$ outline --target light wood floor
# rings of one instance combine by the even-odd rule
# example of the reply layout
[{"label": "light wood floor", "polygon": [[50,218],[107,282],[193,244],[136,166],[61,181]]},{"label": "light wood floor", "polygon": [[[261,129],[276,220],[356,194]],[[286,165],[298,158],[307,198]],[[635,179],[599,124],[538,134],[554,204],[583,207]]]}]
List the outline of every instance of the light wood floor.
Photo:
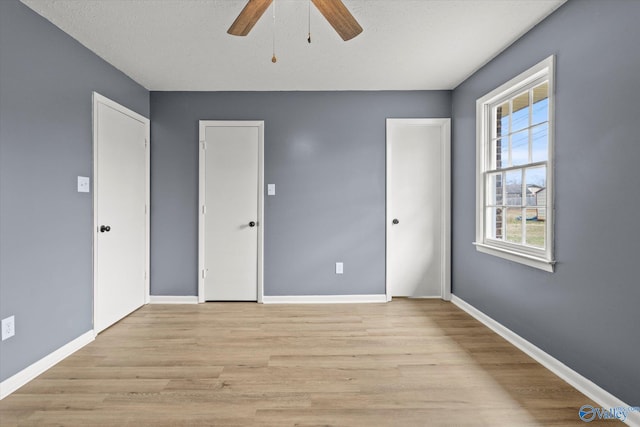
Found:
[{"label": "light wood floor", "polygon": [[0,402],[0,423],[3,427],[16,425],[121,426],[339,426],[468,426],[585,425],[578,417],[578,407],[593,402],[450,303],[434,300],[399,300],[387,304],[331,305],[262,305],[251,303],[212,303],[197,305],[147,305],[98,336],[96,340]]}]

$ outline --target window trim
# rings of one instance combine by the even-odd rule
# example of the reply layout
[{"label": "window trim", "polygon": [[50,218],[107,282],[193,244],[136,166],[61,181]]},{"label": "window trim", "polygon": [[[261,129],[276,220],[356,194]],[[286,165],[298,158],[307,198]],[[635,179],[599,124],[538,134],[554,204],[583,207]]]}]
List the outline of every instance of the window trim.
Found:
[{"label": "window trim", "polygon": [[[478,99],[476,103],[476,238],[474,244],[477,251],[513,261],[553,273],[555,264],[554,255],[554,163],[555,81],[554,83],[555,56],[552,55]],[[547,162],[547,196],[545,240],[547,244],[544,250],[538,250],[522,245],[485,238],[486,233],[485,210],[486,183],[484,178],[491,142],[491,106],[499,99],[516,95],[537,80],[547,77],[549,88],[549,97],[548,146],[549,156]]]}]

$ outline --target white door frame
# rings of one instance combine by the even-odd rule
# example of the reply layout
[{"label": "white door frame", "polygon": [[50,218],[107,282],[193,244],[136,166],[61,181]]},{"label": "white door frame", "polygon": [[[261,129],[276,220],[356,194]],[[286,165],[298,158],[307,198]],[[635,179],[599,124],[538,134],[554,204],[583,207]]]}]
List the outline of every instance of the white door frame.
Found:
[{"label": "white door frame", "polygon": [[98,103],[103,104],[119,112],[143,123],[145,127],[145,171],[144,175],[145,179],[145,263],[144,267],[145,273],[145,304],[148,304],[150,299],[150,279],[149,275],[150,255],[150,120],[143,116],[94,91],[92,94],[92,107],[93,151],[93,183],[92,187],[93,195],[93,264],[92,268],[93,274],[93,314],[94,336],[98,333],[95,329],[95,322],[97,286],[97,281],[96,268],[98,261],[98,255],[96,238],[99,225],[98,220],[98,162],[98,129],[96,125],[98,121]]},{"label": "white door frame", "polygon": [[263,286],[263,269],[264,211],[264,121],[231,121],[199,120],[199,201],[198,208],[199,212],[198,253],[198,303],[205,303],[204,285],[206,276],[205,261],[205,222],[206,206],[205,202],[206,170],[205,156],[206,142],[206,128],[215,126],[224,127],[258,127],[259,142],[258,151],[259,156],[258,165],[258,217],[256,221],[258,225],[257,270],[257,302],[262,304],[264,295]]},{"label": "white door frame", "polygon": [[[391,229],[389,225],[391,208],[391,188],[389,184],[391,179],[391,163],[390,124],[395,123],[413,125],[439,125],[442,130],[442,143],[441,160],[443,176],[441,191],[441,243],[441,252],[443,256],[441,268],[441,299],[451,301],[451,257],[450,253],[451,243],[450,219],[451,191],[451,157],[450,118],[421,118],[405,119],[387,118],[386,125],[386,218],[385,226],[386,232],[385,257],[385,266],[389,266],[389,252],[387,246]],[[389,281],[388,268],[385,268],[385,284],[387,301],[391,301],[392,296],[388,285]]]}]

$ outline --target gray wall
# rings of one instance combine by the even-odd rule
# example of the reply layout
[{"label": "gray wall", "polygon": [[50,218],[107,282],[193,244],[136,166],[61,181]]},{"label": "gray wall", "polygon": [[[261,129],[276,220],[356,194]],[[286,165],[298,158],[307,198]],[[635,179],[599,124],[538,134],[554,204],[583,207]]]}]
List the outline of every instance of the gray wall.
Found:
[{"label": "gray wall", "polygon": [[[385,118],[390,117],[449,117],[451,100],[449,91],[417,92],[229,92],[208,93],[186,92],[151,92],[152,132],[152,152],[151,291],[153,295],[197,295],[198,120],[265,120],[265,183],[276,183],[276,195],[265,197],[265,295],[315,295],[382,294],[385,290]],[[344,261],[344,275],[338,277],[334,272],[336,261]]]},{"label": "gray wall", "polygon": [[63,32],[16,0],[0,0],[0,318],[16,315],[16,336],[0,343],[0,381],[7,378],[92,328],[92,194],[75,192],[77,175],[92,176],[91,94],[94,90],[144,115],[149,115],[149,95],[146,90],[86,49]]},{"label": "gray wall", "polygon": [[[637,126],[640,115],[640,58],[638,54],[640,2],[629,0],[572,0],[456,89],[453,93],[453,287],[456,294],[622,399],[635,406],[640,400],[638,309],[640,290],[635,267],[638,262],[640,235],[636,223],[640,177],[635,171],[640,155]],[[450,117],[451,92],[231,93],[151,93],[152,135],[152,293],[156,295],[196,295],[197,280],[197,136],[199,119],[249,119],[266,121],[266,183],[276,183],[278,196],[266,198],[266,242],[265,287],[267,295],[384,293],[384,118],[389,117]],[[91,90],[95,90],[145,115],[149,116],[149,93],[16,0],[1,0],[0,5],[0,317],[15,315],[17,336],[0,344],[0,381],[91,329],[91,195],[75,192],[76,175],[91,175]],[[471,243],[474,239],[475,99],[552,53],[557,55],[556,200],[556,230],[557,272],[550,274],[475,252]],[[345,261],[345,276],[333,275],[333,262]]]},{"label": "gray wall", "polygon": [[[640,2],[633,0],[571,0],[455,90],[453,96],[453,279],[454,293],[629,404],[636,405],[640,402],[639,334],[640,282],[637,271],[640,253],[640,229],[638,225],[640,176],[637,171],[640,154],[639,120],[640,116],[640,56],[638,48],[640,44]],[[551,274],[477,252],[471,244],[474,240],[475,180],[475,100],[551,54],[556,54],[556,182],[556,247],[557,271]]]}]

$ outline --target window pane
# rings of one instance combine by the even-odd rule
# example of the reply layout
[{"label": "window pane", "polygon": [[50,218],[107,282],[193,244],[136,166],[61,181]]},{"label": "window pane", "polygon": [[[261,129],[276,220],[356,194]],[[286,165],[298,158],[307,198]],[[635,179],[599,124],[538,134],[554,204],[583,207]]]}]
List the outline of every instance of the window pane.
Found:
[{"label": "window pane", "polygon": [[522,217],[522,209],[518,208],[508,208],[506,218],[506,240],[513,243],[522,243],[522,226],[523,222]]},{"label": "window pane", "polygon": [[527,168],[525,171],[525,185],[527,193],[527,206],[546,206],[546,166],[539,166],[541,167]]},{"label": "window pane", "polygon": [[516,206],[522,206],[522,170],[515,170],[506,172],[506,189],[507,205]]},{"label": "window pane", "polygon": [[548,159],[548,123],[546,123],[532,128],[532,162],[547,161]]},{"label": "window pane", "polygon": [[536,124],[549,121],[548,120],[549,113],[548,108],[548,82],[546,82],[538,86],[533,89],[533,97],[532,120],[532,124]]},{"label": "window pane", "polygon": [[518,96],[513,99],[512,104],[513,113],[512,115],[511,132],[515,132],[529,127],[529,114],[530,110],[529,99],[529,92],[526,92]]},{"label": "window pane", "polygon": [[511,137],[511,165],[514,166],[521,165],[529,163],[529,130],[525,130],[520,132],[514,133]]},{"label": "window pane", "polygon": [[507,102],[495,108],[493,113],[494,115],[492,123],[494,123],[493,134],[493,138],[499,138],[507,135],[509,131],[509,102]]},{"label": "window pane", "polygon": [[488,176],[487,202],[488,205],[502,205],[503,201],[503,180],[502,173],[495,173]]},{"label": "window pane", "polygon": [[539,209],[533,209],[529,208],[531,209],[526,209],[527,218],[526,223],[526,244],[532,246],[539,248],[545,248],[545,229],[546,225],[545,221],[539,219]]},{"label": "window pane", "polygon": [[486,221],[486,237],[492,239],[503,240],[503,213],[504,209],[492,207],[493,208],[487,208]]}]

